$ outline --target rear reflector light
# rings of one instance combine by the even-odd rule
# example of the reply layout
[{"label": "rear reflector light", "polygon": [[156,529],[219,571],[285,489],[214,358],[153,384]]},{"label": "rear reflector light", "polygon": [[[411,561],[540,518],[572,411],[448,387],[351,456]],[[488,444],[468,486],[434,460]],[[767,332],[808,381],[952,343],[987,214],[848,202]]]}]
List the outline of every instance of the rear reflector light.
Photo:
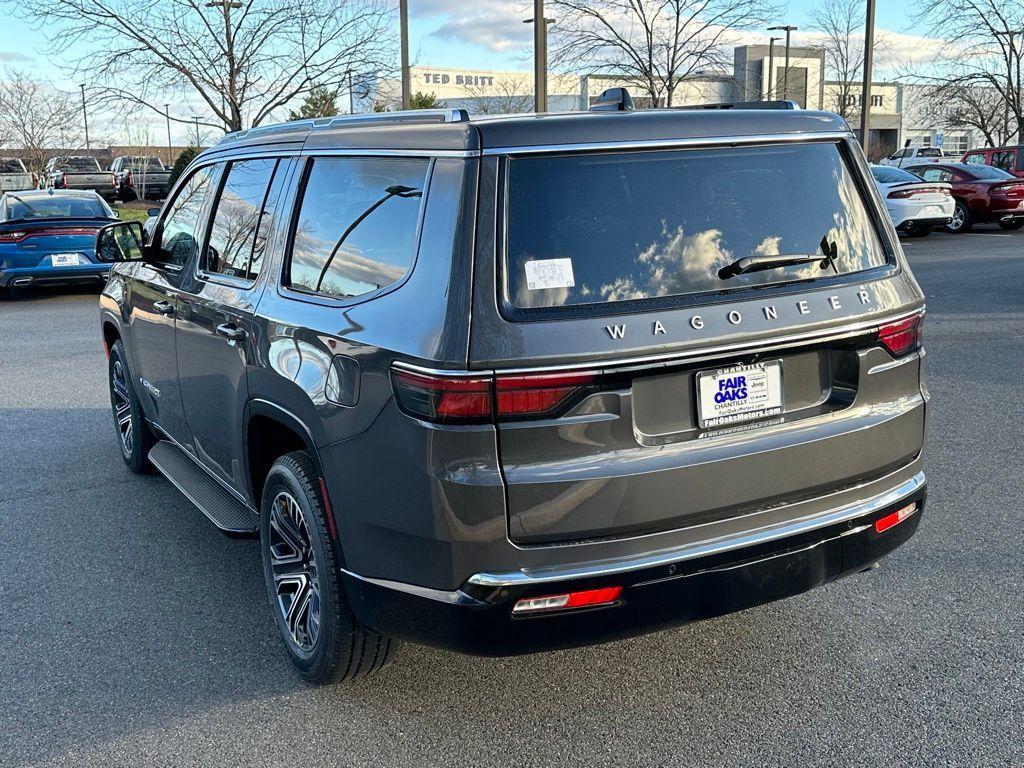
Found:
[{"label": "rear reflector light", "polygon": [[558,610],[562,610],[609,605],[616,603],[624,589],[619,586],[602,588],[519,600],[513,608],[513,614],[521,614]]},{"label": "rear reflector light", "polygon": [[876,532],[881,533],[893,527],[906,519],[918,510],[918,503],[914,502],[903,507],[875,521],[875,528]]},{"label": "rear reflector light", "polygon": [[418,418],[445,423],[484,423],[499,418],[520,418],[550,414],[581,388],[595,381],[596,372],[578,372],[534,375],[462,376],[420,373],[394,368],[392,374],[399,405],[403,411]]},{"label": "rear reflector light", "polygon": [[882,326],[878,332],[878,340],[894,357],[900,357],[919,348],[921,344],[923,315],[918,314],[900,321]]}]

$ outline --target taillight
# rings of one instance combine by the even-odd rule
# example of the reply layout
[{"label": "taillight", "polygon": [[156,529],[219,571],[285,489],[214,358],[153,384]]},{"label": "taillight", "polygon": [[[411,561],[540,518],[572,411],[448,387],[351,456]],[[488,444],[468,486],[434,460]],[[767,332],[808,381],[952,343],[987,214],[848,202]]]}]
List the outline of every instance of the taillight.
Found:
[{"label": "taillight", "polygon": [[415,417],[442,423],[487,423],[499,419],[512,419],[548,415],[556,411],[583,388],[595,381],[596,372],[574,372],[543,374],[517,374],[490,376],[429,374],[394,368],[392,374],[398,404],[403,411]]},{"label": "taillight", "polygon": [[922,339],[922,327],[923,315],[917,314],[908,318],[879,327],[878,340],[894,357],[900,357],[920,348]]},{"label": "taillight", "polygon": [[0,243],[19,243],[27,237],[28,233],[24,231],[10,231],[0,233]]},{"label": "taillight", "polygon": [[905,190],[896,190],[889,193],[888,196],[891,199],[909,199],[918,195],[931,194],[942,194],[949,195],[950,191],[947,188],[936,187],[932,188],[917,188]]},{"label": "taillight", "polygon": [[1024,185],[1020,182],[1007,182],[1005,183],[996,184],[990,187],[990,192],[997,192],[1003,194],[1014,194],[1018,195],[1024,191]]}]

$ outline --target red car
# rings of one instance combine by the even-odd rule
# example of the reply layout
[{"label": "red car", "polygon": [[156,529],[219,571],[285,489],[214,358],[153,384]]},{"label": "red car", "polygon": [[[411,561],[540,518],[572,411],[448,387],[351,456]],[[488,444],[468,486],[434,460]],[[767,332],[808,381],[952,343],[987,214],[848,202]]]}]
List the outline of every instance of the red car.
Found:
[{"label": "red car", "polygon": [[969,151],[963,155],[960,162],[970,165],[987,165],[1004,170],[1017,177],[1024,177],[1024,146],[1004,146],[992,148],[977,149]]},{"label": "red car", "polygon": [[955,213],[945,229],[954,233],[967,232],[976,223],[998,223],[1003,229],[1010,230],[1020,229],[1024,224],[1024,179],[1019,179],[1006,171],[986,165],[955,163],[937,163],[939,164],[916,165],[905,169],[930,182],[950,182],[956,205]]}]

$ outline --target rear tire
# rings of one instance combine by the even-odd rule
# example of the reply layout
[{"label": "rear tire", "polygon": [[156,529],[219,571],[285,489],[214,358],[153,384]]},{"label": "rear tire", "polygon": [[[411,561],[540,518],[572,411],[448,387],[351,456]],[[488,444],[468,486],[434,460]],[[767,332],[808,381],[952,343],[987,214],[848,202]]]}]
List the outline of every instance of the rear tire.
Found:
[{"label": "rear tire", "polygon": [[294,452],[281,457],[271,467],[264,485],[260,514],[260,545],[268,597],[276,625],[291,661],[302,677],[315,684],[325,684],[362,678],[383,668],[395,655],[399,643],[363,626],[356,619],[343,589],[335,547],[329,532],[318,472],[310,456],[304,452]]},{"label": "rear tire", "polygon": [[958,234],[968,232],[972,227],[973,223],[970,211],[967,205],[961,201],[957,200],[955,204],[955,210],[950,222],[945,228],[949,233]]},{"label": "rear tire", "polygon": [[1021,229],[1024,225],[1024,220],[1013,220],[1015,221],[1003,222],[999,222],[999,226],[1004,230],[1012,231]]},{"label": "rear tire", "polygon": [[142,474],[152,472],[153,468],[148,459],[148,453],[156,441],[146,419],[138,399],[128,365],[126,352],[121,340],[116,340],[110,348],[108,364],[108,377],[114,423],[123,460],[132,472]]},{"label": "rear tire", "polygon": [[935,227],[931,225],[923,225],[912,223],[906,227],[905,232],[908,237],[915,238],[921,238],[926,237],[932,233]]}]

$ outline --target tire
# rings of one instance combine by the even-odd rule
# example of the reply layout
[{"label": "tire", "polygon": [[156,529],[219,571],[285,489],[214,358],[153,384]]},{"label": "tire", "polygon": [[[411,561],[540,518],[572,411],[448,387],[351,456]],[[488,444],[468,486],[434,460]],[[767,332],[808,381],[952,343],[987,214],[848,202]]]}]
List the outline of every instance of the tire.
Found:
[{"label": "tire", "polygon": [[908,237],[915,238],[921,238],[926,237],[932,233],[935,226],[929,225],[909,224],[905,231],[905,232]]},{"label": "tire", "polygon": [[108,379],[114,424],[123,460],[132,472],[139,474],[151,473],[153,469],[148,459],[148,454],[155,441],[153,434],[144,416],[142,408],[139,402],[127,362],[127,357],[122,341],[118,339],[111,347],[108,362]]},{"label": "tire", "polygon": [[973,223],[970,211],[967,205],[961,201],[957,200],[955,204],[955,210],[952,218],[949,224],[945,228],[949,233],[958,234],[968,232],[972,227]]},{"label": "tire", "polygon": [[999,226],[1004,230],[1012,231],[1021,229],[1024,225],[1024,220],[1015,220],[1006,222],[1000,221]]},{"label": "tire", "polygon": [[301,676],[311,683],[326,684],[363,678],[383,668],[395,655],[399,643],[359,624],[344,593],[334,544],[329,533],[318,472],[310,456],[304,452],[294,452],[278,458],[269,471],[262,494],[260,514],[260,546],[268,598],[279,634],[293,664]]}]

